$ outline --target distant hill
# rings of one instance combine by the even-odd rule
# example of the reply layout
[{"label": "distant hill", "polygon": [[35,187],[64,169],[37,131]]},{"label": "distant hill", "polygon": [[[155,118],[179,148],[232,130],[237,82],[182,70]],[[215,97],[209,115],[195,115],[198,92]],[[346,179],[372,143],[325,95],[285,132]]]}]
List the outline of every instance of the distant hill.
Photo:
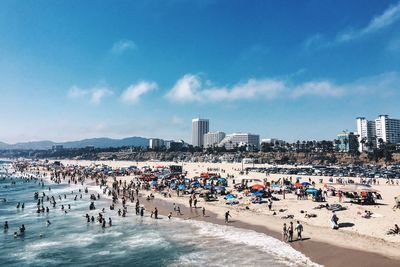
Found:
[{"label": "distant hill", "polygon": [[93,146],[97,148],[118,147],[128,146],[139,147],[144,147],[148,146],[148,139],[141,137],[130,137],[121,139],[103,138],[98,138],[86,139],[78,141],[58,142],[48,141],[44,141],[24,142],[13,144],[8,144],[0,141],[0,149],[22,149],[20,150],[29,149],[37,150],[42,149],[51,149],[53,145],[62,145],[66,148],[82,148],[88,146]]}]

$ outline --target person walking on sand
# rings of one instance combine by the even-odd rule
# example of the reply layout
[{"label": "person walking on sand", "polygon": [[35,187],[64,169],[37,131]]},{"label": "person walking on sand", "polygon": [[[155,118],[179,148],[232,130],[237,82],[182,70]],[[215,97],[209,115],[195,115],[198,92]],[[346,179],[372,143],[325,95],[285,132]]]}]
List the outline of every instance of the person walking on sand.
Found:
[{"label": "person walking on sand", "polygon": [[202,214],[204,218],[205,216],[205,207],[202,208]]},{"label": "person walking on sand", "polygon": [[229,217],[232,217],[229,212],[228,210],[225,214],[225,223],[229,223]]},{"label": "person walking on sand", "polygon": [[293,240],[293,233],[294,231],[293,222],[290,222],[289,228],[288,230],[289,238],[289,242],[292,242]]},{"label": "person walking on sand", "polygon": [[283,224],[282,235],[282,241],[287,242],[288,240],[288,231],[286,223]]},{"label": "person walking on sand", "polygon": [[268,206],[270,212],[272,208],[272,200],[270,197],[268,200]]},{"label": "person walking on sand", "polygon": [[302,235],[303,227],[301,223],[299,222],[301,221],[297,221],[296,229],[297,231],[297,240],[301,240],[302,242]]},{"label": "person walking on sand", "polygon": [[192,202],[193,200],[190,196],[189,203],[190,208],[192,208]]}]

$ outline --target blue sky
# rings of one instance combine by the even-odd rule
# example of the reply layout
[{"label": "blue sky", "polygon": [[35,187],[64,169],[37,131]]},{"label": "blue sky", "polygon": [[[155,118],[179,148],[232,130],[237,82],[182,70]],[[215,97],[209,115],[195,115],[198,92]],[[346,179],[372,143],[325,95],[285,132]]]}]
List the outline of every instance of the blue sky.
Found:
[{"label": "blue sky", "polygon": [[0,1],[0,141],[11,142],[48,139],[58,141],[97,137],[114,137],[139,136],[190,140],[191,118],[199,116],[210,119],[210,130],[214,131],[259,133],[262,138],[276,137],[292,141],[299,139],[332,139],[344,129],[354,130],[356,116],[365,116],[372,119],[383,113],[400,118],[399,100],[400,96],[400,2],[379,0],[360,1],[334,0],[294,1],[215,1],[211,0],[191,1],[178,0],[166,1],[5,1]]}]

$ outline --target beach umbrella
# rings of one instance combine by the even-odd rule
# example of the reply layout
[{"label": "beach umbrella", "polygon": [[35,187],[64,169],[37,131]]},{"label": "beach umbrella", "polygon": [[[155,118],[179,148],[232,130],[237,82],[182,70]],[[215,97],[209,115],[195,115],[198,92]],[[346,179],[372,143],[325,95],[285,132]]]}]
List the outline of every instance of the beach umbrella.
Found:
[{"label": "beach umbrella", "polygon": [[227,199],[235,199],[236,197],[236,196],[232,194],[229,194],[224,197]]},{"label": "beach umbrella", "polygon": [[252,195],[256,197],[262,197],[264,194],[264,192],[258,191],[252,194]]},{"label": "beach umbrella", "polygon": [[303,185],[301,183],[297,182],[293,185],[296,187],[302,187]]},{"label": "beach umbrella", "polygon": [[273,188],[279,188],[282,186],[278,184],[274,184],[270,186]]},{"label": "beach umbrella", "polygon": [[201,186],[199,182],[193,182],[191,185],[194,187],[200,187]]},{"label": "beach umbrella", "polygon": [[305,191],[308,193],[314,193],[318,191],[318,189],[314,188],[309,188]]},{"label": "beach umbrella", "polygon": [[203,187],[206,189],[211,189],[212,186],[209,184],[207,184]]},{"label": "beach umbrella", "polygon": [[308,182],[302,182],[302,184],[301,182],[302,186],[308,186],[312,185]]},{"label": "beach umbrella", "polygon": [[179,185],[178,188],[179,190],[183,190],[187,187],[184,185]]},{"label": "beach umbrella", "polygon": [[266,187],[264,185],[260,184],[256,184],[252,186],[253,191],[254,190],[258,190],[263,189]]},{"label": "beach umbrella", "polygon": [[225,182],[227,180],[224,178],[218,178],[217,180],[220,182]]}]

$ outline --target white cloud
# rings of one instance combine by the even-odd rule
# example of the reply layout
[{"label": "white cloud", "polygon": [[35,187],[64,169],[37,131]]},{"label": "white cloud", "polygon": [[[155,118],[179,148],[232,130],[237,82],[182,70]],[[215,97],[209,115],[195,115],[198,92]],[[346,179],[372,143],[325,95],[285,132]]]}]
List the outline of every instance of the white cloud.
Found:
[{"label": "white cloud", "polygon": [[127,51],[136,49],[137,48],[136,44],[132,41],[131,40],[127,40],[123,39],[125,40],[120,40],[113,44],[112,50],[111,48],[112,53],[117,54],[121,54]]},{"label": "white cloud", "polygon": [[307,95],[322,96],[329,96],[336,97],[340,96],[344,94],[344,88],[343,88],[332,83],[328,81],[316,81],[318,82],[312,81],[314,82],[307,82],[298,86],[295,87],[292,92],[292,96],[295,97],[299,97]]},{"label": "white cloud", "polygon": [[248,80],[247,82],[238,84],[230,88],[226,87],[215,87],[211,85],[212,83],[208,81],[204,85],[199,76],[191,74],[186,74],[180,79],[179,79],[170,91],[165,96],[172,101],[179,102],[199,102],[231,100],[248,99],[252,99],[260,97],[269,99],[278,96],[285,87],[284,83],[280,81],[268,79],[261,80],[253,79]]},{"label": "white cloud", "polygon": [[71,98],[89,98],[91,103],[95,104],[99,104],[102,100],[104,98],[113,95],[113,91],[106,87],[96,87],[89,89],[83,89],[78,87],[74,85],[69,89],[68,93],[68,97]]},{"label": "white cloud", "polygon": [[93,88],[90,93],[91,97],[90,98],[92,103],[97,104],[99,104],[102,100],[105,97],[113,95],[113,92],[107,88],[103,87],[104,88]]},{"label": "white cloud", "polygon": [[387,27],[391,25],[400,19],[400,2],[396,3],[398,4],[393,5],[388,8],[380,15],[375,17],[370,21],[366,27],[356,30],[349,31],[338,35],[336,41],[339,42],[346,42],[366,35],[371,34]]},{"label": "white cloud", "polygon": [[390,72],[372,76],[364,77],[350,83],[337,84],[329,80],[313,80],[295,84],[289,79],[250,79],[243,83],[239,83],[231,87],[215,87],[211,81],[203,82],[199,76],[191,74],[187,74],[177,81],[170,91],[165,95],[171,102],[186,103],[211,103],[227,101],[253,100],[262,99],[273,100],[271,99],[298,98],[309,96],[316,97],[322,97],[339,98],[346,95],[363,95],[383,97],[396,94],[396,90],[400,81],[400,73],[396,72]]},{"label": "white cloud", "polygon": [[120,99],[124,102],[131,103],[136,103],[142,95],[143,95],[149,92],[158,88],[158,85],[154,82],[142,81],[138,83],[130,85],[122,94]]}]

